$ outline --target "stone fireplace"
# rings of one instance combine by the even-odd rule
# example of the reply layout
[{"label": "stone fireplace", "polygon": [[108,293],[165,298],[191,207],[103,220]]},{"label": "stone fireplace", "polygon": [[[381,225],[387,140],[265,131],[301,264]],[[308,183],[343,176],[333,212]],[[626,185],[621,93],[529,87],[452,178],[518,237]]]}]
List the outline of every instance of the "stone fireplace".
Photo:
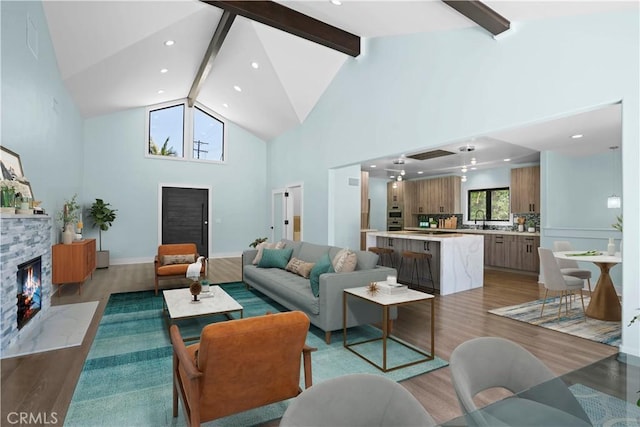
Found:
[{"label": "stone fireplace", "polygon": [[[0,278],[2,294],[0,308],[1,342],[0,349],[2,353],[13,344],[20,341],[21,337],[43,320],[43,314],[51,305],[52,277],[52,267],[51,246],[52,224],[51,217],[44,215],[11,215],[1,214],[0,219],[1,223],[0,232]],[[24,307],[20,308],[19,294],[23,294],[23,299],[29,295],[29,310]],[[39,300],[39,308],[31,304],[36,302],[34,298]],[[23,318],[19,326],[19,310]],[[36,290],[36,282],[39,282],[39,290]],[[28,289],[24,289],[25,281]]]}]

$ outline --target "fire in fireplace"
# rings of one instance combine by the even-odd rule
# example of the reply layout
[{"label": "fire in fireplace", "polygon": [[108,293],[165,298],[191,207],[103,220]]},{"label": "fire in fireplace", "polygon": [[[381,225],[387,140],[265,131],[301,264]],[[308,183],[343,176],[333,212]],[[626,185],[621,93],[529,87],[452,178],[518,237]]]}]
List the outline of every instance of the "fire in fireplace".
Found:
[{"label": "fire in fireplace", "polygon": [[17,301],[17,324],[19,329],[26,325],[29,320],[34,317],[41,308],[42,302],[41,279],[41,257],[37,257],[18,266],[17,279],[18,288]]}]

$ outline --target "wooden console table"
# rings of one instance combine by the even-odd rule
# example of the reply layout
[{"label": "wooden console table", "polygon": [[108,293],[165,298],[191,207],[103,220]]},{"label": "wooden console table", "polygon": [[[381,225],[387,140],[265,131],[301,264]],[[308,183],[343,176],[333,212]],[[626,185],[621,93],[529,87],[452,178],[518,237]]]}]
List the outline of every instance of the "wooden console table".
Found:
[{"label": "wooden console table", "polygon": [[79,283],[79,295],[82,290],[82,285],[92,274],[96,267],[96,243],[95,239],[83,239],[85,240],[73,242],[72,244],[57,244],[52,246],[52,283],[55,285],[61,285],[69,283]]}]

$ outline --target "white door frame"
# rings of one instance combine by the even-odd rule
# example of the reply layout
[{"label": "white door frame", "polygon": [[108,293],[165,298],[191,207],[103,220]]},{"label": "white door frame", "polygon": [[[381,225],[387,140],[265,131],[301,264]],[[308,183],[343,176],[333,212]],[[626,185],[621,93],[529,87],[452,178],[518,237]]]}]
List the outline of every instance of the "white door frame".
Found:
[{"label": "white door frame", "polygon": [[[294,201],[292,189],[295,188],[300,188],[300,210],[301,222],[300,239],[303,240],[303,212],[304,208],[303,187],[303,183],[293,183],[283,188],[273,189],[272,194],[271,223],[271,240],[274,242],[284,239],[293,240],[293,228],[294,206]],[[283,216],[282,220],[288,222],[282,226],[284,232],[282,236],[275,236],[276,222],[281,219],[275,217],[276,213],[276,197],[278,194],[282,194],[282,203],[281,212],[283,212]],[[288,192],[289,197],[285,197]]]}]

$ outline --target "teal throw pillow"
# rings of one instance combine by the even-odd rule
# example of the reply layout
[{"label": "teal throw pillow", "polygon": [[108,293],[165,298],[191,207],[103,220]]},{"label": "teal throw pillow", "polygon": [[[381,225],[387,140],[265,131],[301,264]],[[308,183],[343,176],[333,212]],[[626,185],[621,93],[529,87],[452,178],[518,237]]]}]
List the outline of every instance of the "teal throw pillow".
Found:
[{"label": "teal throw pillow", "polygon": [[283,249],[269,249],[265,248],[263,251],[262,257],[258,265],[259,268],[276,268],[285,269],[293,252],[293,248]]},{"label": "teal throw pillow", "polygon": [[319,295],[319,277],[321,274],[329,272],[330,269],[332,269],[332,265],[331,260],[328,253],[325,253],[316,263],[312,269],[310,273],[310,285],[313,293],[317,298]]}]

